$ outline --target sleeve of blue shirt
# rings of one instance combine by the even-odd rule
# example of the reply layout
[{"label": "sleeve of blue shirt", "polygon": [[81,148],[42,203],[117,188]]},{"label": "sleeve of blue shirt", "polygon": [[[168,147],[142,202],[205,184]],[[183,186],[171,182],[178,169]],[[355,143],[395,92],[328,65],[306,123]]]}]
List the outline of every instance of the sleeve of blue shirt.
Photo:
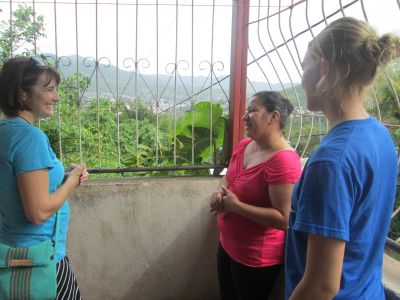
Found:
[{"label": "sleeve of blue shirt", "polygon": [[346,166],[338,163],[326,161],[312,163],[307,167],[299,200],[296,209],[297,211],[295,223],[292,229],[326,237],[339,239],[345,241],[349,241],[349,224],[354,202],[352,179],[350,172]]},{"label": "sleeve of blue shirt", "polygon": [[28,172],[41,169],[49,169],[53,167],[53,163],[51,158],[51,154],[49,142],[47,137],[41,130],[33,126],[28,129],[26,133],[19,141],[16,146],[14,153],[14,168],[16,175],[22,174]]}]

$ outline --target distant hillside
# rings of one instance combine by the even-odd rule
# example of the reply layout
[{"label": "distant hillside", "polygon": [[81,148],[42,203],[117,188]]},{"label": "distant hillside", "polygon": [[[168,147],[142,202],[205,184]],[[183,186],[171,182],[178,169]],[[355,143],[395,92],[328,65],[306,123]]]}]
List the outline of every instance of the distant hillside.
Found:
[{"label": "distant hillside", "polygon": [[[286,88],[286,90],[288,97],[294,105],[296,109],[297,107],[298,109],[299,102],[301,106],[304,110],[306,108],[306,104],[304,91],[300,83],[295,86],[295,88]],[[297,94],[297,98],[296,96]]]},{"label": "distant hillside", "polygon": [[[108,66],[100,65],[97,79],[98,81],[98,92],[100,96],[104,96],[115,100],[117,93],[117,75],[118,77],[118,93],[121,99],[127,100],[135,98],[135,75],[132,68],[131,70],[118,69],[113,65]],[[159,97],[167,102],[172,102],[175,98],[178,102],[190,98],[191,92],[192,78],[189,76],[176,77],[176,96],[174,93],[175,77],[170,75],[158,75]],[[63,77],[67,77],[75,73],[78,65],[79,72],[91,79],[91,86],[84,94],[84,98],[92,98],[97,94],[95,66],[94,62],[89,60],[84,61],[83,57],[70,56],[61,60],[59,67]],[[143,75],[137,74],[137,90],[136,95],[144,101],[155,101],[157,90],[157,75]],[[210,99],[211,93],[211,89],[204,89],[211,84],[210,78],[202,76],[195,76],[193,79],[193,90],[195,94],[205,90],[197,96],[196,101],[206,100]],[[214,101],[226,103],[226,99],[229,95],[229,75],[219,77],[220,83],[213,86],[212,93]],[[253,88],[258,91],[263,90],[268,90],[270,86],[265,82],[251,82]],[[289,98],[296,103],[292,87],[288,90]],[[272,84],[272,90],[282,90],[282,86],[278,84]],[[247,90],[249,98],[254,90],[249,86]],[[213,83],[217,82],[214,77]],[[285,84],[287,88],[291,85]],[[300,93],[296,87],[299,95]]]}]

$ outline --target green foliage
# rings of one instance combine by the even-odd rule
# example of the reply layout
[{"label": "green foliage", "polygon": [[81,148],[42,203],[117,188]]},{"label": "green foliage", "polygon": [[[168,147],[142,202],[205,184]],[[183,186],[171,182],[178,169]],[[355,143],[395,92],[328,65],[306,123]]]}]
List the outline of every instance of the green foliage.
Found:
[{"label": "green foliage", "polygon": [[[194,118],[193,128],[194,136],[194,164],[201,164],[220,163],[226,160],[224,150],[225,132],[227,120],[220,104],[212,104],[208,102],[200,102],[196,104],[193,111],[186,112],[176,122],[176,158],[174,162],[174,131],[173,116],[165,114],[158,115],[146,106],[139,100],[135,101],[136,105],[119,103],[119,111],[113,102],[104,98],[86,100],[86,102],[78,105],[76,99],[77,95],[70,88],[70,81],[66,80],[60,86],[60,93],[62,100],[58,107],[59,112],[49,119],[41,123],[41,128],[48,136],[52,146],[58,156],[62,158],[65,165],[81,160],[86,162],[89,168],[110,167],[170,166],[175,164],[180,165],[192,165],[192,118]],[[192,172],[184,171],[175,171],[174,174],[187,174]],[[171,172],[154,172],[153,175],[164,175]],[[207,170],[194,172],[198,174],[208,174]],[[83,88],[87,82],[83,80],[79,89]],[[60,133],[62,142],[60,147]],[[118,155],[120,159],[118,163]]]},{"label": "green foliage", "polygon": [[14,11],[12,15],[12,20],[3,20],[0,24],[0,62],[3,63],[12,53],[19,52],[24,55],[35,55],[35,44],[36,40],[45,36],[44,19],[42,15],[37,16],[32,7],[24,5],[20,5],[17,10]]},{"label": "green foliage", "polygon": [[[135,133],[130,142],[124,138],[122,138],[126,143],[134,146],[124,160],[124,165],[131,167],[146,166],[170,166],[175,164],[180,165],[188,165],[192,164],[192,117],[194,120],[193,126],[194,138],[194,145],[193,143],[194,156],[193,160],[194,164],[202,164],[211,163],[210,160],[211,153],[214,154],[214,160],[221,158],[225,133],[226,119],[223,115],[221,104],[210,104],[210,102],[200,102],[194,106],[194,110],[184,113],[182,117],[177,120],[175,132],[173,116],[166,114],[158,115],[142,104],[141,101],[136,101],[135,106],[129,105],[125,106],[120,125],[121,131]],[[125,127],[126,120],[131,120],[135,118],[129,129]],[[187,174],[187,171],[176,171],[175,174],[180,173]],[[129,111],[128,107],[133,107],[133,111]],[[166,174],[163,172],[159,173],[159,175]],[[176,133],[176,140],[174,137]],[[206,173],[202,171],[199,173]],[[138,143],[135,142],[136,138]]]},{"label": "green foliage", "polygon": [[[195,164],[214,163],[220,163],[225,160],[221,155],[225,137],[225,131],[227,124],[227,117],[223,115],[223,110],[221,105],[217,103],[210,104],[207,100],[196,104],[193,110],[186,113],[184,115],[178,122],[176,129],[177,151],[180,163],[187,164],[191,164],[192,152],[192,148],[194,148],[194,155],[193,160]],[[174,132],[171,133],[173,139]]]},{"label": "green foliage", "polygon": [[292,118],[290,133],[290,138],[289,135],[289,128],[290,124],[287,124],[287,128],[284,133],[291,143],[292,147],[296,147],[297,152],[304,157],[309,157],[318,147],[323,137],[327,131],[326,125],[326,121],[324,117],[312,117],[308,116],[304,117],[297,116]]},{"label": "green foliage", "polygon": [[[374,84],[374,89],[371,89],[367,97],[367,102],[370,113],[378,117],[381,116],[381,121],[385,124],[389,125],[390,132],[394,142],[398,150],[400,149],[400,128],[395,126],[400,126],[400,108],[397,97],[400,97],[400,59],[398,59],[383,71],[379,72]],[[400,213],[398,213],[392,220],[389,232],[389,237],[395,240],[400,238]],[[400,203],[399,187],[398,186],[394,208],[395,210],[399,207]]]},{"label": "green foliage", "polygon": [[[391,223],[388,235],[390,239],[396,240],[400,238],[400,211],[398,214],[393,217]],[[400,187],[398,184],[397,191],[397,196],[395,201],[394,210],[396,210],[400,205]]]},{"label": "green foliage", "polygon": [[62,96],[62,101],[63,99],[64,104],[70,108],[76,109],[81,107],[81,96],[89,88],[90,84],[90,79],[81,73],[76,73],[64,79],[63,79],[59,86],[59,91]]},{"label": "green foliage", "polygon": [[379,72],[373,86],[370,90],[367,96],[367,105],[370,113],[378,117],[380,115],[383,123],[388,124],[399,124],[400,116],[400,108],[396,96],[400,97],[400,59],[398,59],[383,71]]},{"label": "green foliage", "polygon": [[128,151],[124,157],[123,162],[125,166],[129,167],[152,166],[157,166],[172,165],[169,155],[172,143],[169,137],[169,131],[172,125],[172,120],[171,116],[164,114],[157,115],[152,109],[142,103],[140,98],[121,107],[120,130],[122,143]]},{"label": "green foliage", "polygon": [[[53,148],[65,165],[82,161],[90,168],[111,167],[171,166],[175,164],[180,165],[222,163],[227,163],[226,147],[227,135],[227,119],[220,104],[207,101],[197,103],[191,110],[181,115],[175,123],[174,116],[167,113],[158,114],[139,98],[127,102],[119,101],[115,102],[102,97],[83,100],[82,96],[90,87],[90,79],[79,73],[63,79],[59,87],[60,96],[62,100],[54,117],[40,123],[40,127],[47,135]],[[12,20],[0,21],[0,65],[12,54],[37,55],[36,40],[46,36],[43,16],[36,15],[31,6],[21,5],[12,14]],[[388,124],[399,125],[400,109],[395,92],[400,96],[400,61],[396,60],[386,71],[388,76],[382,72],[378,74],[375,87],[367,97],[367,103],[370,113],[377,116],[380,114],[383,122]],[[290,132],[290,141],[304,157],[308,157],[319,145],[322,136],[327,130],[325,122],[318,119],[304,118],[300,121],[300,117],[296,116],[292,121]],[[304,93],[300,86],[286,90],[288,96],[297,107],[297,94],[301,108],[305,108]],[[136,173],[141,176],[180,174],[208,174],[207,170],[195,171],[163,171]],[[389,237],[396,239],[400,237],[400,213],[392,221]],[[391,133],[396,145],[400,147],[400,128],[392,127]],[[395,208],[400,205],[399,193],[397,193]],[[285,131],[288,138],[289,129]],[[112,75],[116,70],[110,70]],[[391,77],[390,83],[386,77]]]}]

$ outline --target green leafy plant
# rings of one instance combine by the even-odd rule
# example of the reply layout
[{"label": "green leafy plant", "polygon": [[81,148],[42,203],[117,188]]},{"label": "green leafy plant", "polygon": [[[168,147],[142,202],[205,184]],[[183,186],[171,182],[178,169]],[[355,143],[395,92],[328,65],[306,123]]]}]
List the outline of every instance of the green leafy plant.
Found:
[{"label": "green leafy plant", "polygon": [[[218,103],[212,103],[208,101],[203,101],[198,103],[193,107],[193,111],[186,112],[182,118],[178,122],[176,128],[177,154],[181,163],[190,164],[192,157],[192,147],[194,150],[193,160],[195,164],[216,163],[223,163],[226,159],[223,151],[224,147],[225,136],[227,125],[227,118],[223,113],[222,106]],[[174,133],[172,130],[171,134],[173,138]]]}]

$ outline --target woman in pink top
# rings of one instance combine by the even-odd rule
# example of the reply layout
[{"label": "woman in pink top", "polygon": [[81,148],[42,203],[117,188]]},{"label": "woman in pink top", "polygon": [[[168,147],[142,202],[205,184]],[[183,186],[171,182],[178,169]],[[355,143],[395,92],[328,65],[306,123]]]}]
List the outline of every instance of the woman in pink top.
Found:
[{"label": "woman in pink top", "polygon": [[282,267],[284,259],[284,251],[285,231],[288,225],[288,218],[290,211],[290,202],[293,186],[300,176],[301,170],[300,159],[298,155],[285,139],[283,132],[289,115],[293,110],[293,105],[285,98],[276,92],[265,91],[254,94],[243,117],[249,137],[241,141],[234,151],[226,174],[222,179],[217,191],[213,193],[210,200],[211,211],[218,216],[218,225],[220,233],[218,255],[218,275],[222,300],[247,299],[268,299],[272,287],[275,279]]}]

